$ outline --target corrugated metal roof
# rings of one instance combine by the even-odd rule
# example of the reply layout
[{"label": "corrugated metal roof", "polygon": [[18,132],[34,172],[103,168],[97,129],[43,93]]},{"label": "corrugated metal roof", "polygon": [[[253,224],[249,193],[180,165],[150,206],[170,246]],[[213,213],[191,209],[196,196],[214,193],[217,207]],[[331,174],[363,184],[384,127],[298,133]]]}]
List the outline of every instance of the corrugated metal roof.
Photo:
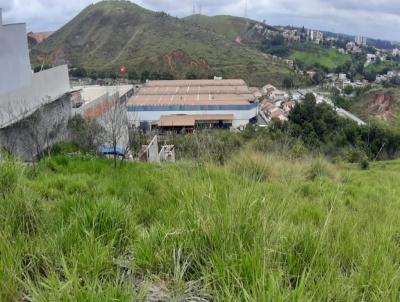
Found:
[{"label": "corrugated metal roof", "polygon": [[232,104],[239,105],[247,105],[253,96],[251,94],[245,95],[247,94],[243,95],[136,95],[129,99],[128,105],[138,106],[149,105],[157,106],[162,105],[222,105]]},{"label": "corrugated metal roof", "polygon": [[246,85],[246,83],[241,79],[228,79],[224,80],[168,80],[154,81],[150,81],[145,84],[146,87],[168,87],[173,86],[177,87],[188,86],[224,86],[222,85],[229,86]]},{"label": "corrugated metal roof", "polygon": [[151,81],[145,84],[139,91],[139,92],[128,101],[128,105],[137,106],[184,105],[247,105],[254,98],[244,80],[172,80],[170,81]]}]

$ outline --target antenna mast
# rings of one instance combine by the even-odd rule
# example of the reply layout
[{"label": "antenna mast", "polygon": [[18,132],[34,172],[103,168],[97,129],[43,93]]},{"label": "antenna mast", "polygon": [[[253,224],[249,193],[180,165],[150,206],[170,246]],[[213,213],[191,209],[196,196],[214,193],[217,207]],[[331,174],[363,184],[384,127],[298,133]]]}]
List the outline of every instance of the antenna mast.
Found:
[{"label": "antenna mast", "polygon": [[245,0],[245,12],[244,15],[246,19],[248,16],[248,0]]}]

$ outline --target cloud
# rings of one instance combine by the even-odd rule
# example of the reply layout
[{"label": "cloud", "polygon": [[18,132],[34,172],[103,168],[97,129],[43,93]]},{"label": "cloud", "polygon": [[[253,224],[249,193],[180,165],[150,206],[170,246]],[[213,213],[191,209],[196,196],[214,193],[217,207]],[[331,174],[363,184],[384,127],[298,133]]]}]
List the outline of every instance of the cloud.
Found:
[{"label": "cloud", "polygon": [[[253,19],[264,20],[273,25],[294,25],[358,35],[365,35],[377,38],[393,40],[400,40],[400,34],[397,30],[400,26],[400,0],[266,0],[248,0],[248,16]],[[40,31],[57,29],[70,20],[86,6],[97,1],[89,0],[0,0],[0,5],[3,9],[5,22],[27,22],[29,30]],[[152,10],[165,11],[174,16],[185,16],[191,14],[194,4],[198,13],[200,5],[202,13],[207,15],[226,14],[244,16],[245,0],[154,0],[137,0],[136,3]]]}]

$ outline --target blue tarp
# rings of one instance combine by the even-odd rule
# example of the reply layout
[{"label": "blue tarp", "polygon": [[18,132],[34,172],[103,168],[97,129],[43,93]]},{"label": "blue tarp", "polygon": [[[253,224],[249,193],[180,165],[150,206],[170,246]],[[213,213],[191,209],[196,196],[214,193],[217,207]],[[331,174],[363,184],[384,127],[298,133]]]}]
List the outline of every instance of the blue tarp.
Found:
[{"label": "blue tarp", "polygon": [[118,146],[115,150],[116,152],[114,152],[114,149],[113,147],[106,147],[101,149],[101,153],[104,155],[114,155],[114,153],[115,153],[119,156],[123,156],[123,157],[125,156],[125,152],[120,148]]}]

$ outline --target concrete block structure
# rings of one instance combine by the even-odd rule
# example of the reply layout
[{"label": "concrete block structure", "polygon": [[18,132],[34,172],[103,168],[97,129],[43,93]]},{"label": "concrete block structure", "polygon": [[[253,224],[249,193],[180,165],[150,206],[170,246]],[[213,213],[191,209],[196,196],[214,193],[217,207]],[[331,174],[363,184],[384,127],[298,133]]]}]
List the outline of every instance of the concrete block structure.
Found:
[{"label": "concrete block structure", "polygon": [[4,25],[2,19],[2,10],[0,7],[0,64],[1,68],[0,75],[0,95],[31,86],[32,80],[32,72],[30,66],[28,44],[26,33],[26,24],[12,24]]},{"label": "concrete block structure", "polygon": [[150,81],[143,86],[136,95],[130,98],[128,102],[128,119],[131,124],[138,126],[153,128],[195,128],[199,126],[207,127],[234,128],[238,128],[243,127],[256,118],[258,109],[257,100],[250,91],[244,80],[173,80],[171,81]]},{"label": "concrete block structure", "polygon": [[66,132],[68,120],[71,116],[70,89],[68,70],[66,65],[53,68],[37,73],[33,73],[30,65],[28,44],[25,24],[16,24],[4,25],[0,8],[0,120],[0,147],[4,148],[26,160],[32,160],[45,149],[58,142],[65,140],[67,136]]}]

